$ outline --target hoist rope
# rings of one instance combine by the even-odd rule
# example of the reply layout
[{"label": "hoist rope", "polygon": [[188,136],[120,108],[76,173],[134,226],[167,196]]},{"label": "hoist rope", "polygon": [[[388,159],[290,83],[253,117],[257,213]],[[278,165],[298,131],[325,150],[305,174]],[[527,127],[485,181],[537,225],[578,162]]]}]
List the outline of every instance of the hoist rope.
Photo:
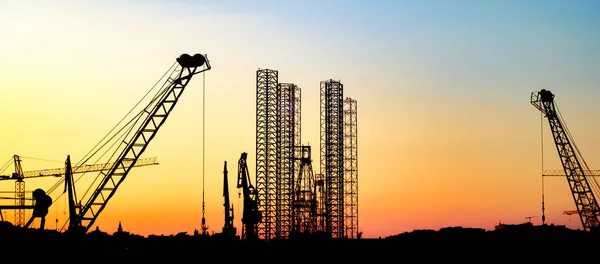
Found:
[{"label": "hoist rope", "polygon": [[[205,107],[205,70],[202,74],[203,85],[202,90],[202,124],[202,217],[203,223],[204,225],[205,213]],[[201,228],[205,228],[204,226]]]}]

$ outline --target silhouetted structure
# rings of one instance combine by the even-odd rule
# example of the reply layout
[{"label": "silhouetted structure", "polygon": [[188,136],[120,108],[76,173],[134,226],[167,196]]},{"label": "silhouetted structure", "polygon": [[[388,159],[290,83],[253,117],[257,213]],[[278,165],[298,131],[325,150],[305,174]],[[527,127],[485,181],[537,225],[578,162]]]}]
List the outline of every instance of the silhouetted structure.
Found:
[{"label": "silhouetted structure", "polygon": [[[288,238],[290,231],[299,232],[299,222],[305,222],[306,213],[311,212],[310,226],[314,222],[316,226],[304,229],[313,232],[320,231],[334,238],[358,238],[358,176],[357,117],[356,100],[349,98],[343,99],[343,86],[340,81],[329,80],[321,82],[321,97],[320,174],[306,173],[308,166],[302,157],[305,153],[301,141],[301,89],[292,83],[279,83],[279,71],[268,69],[258,69],[256,75],[256,181],[258,196],[258,208],[263,214],[262,222],[258,224],[258,237],[267,240]],[[308,207],[299,205],[307,201],[308,190],[310,190],[310,199],[313,204]],[[303,185],[308,181],[313,185],[309,188]]]},{"label": "silhouetted structure", "polygon": [[[554,102],[554,94],[547,90],[543,89],[538,92],[531,93],[531,104],[543,113],[547,119],[549,123],[557,150],[560,159],[575,203],[583,226],[584,230],[600,229],[600,208],[594,194],[593,189],[599,190],[598,183],[593,179],[588,180],[588,175],[585,174],[590,171],[585,161],[576,146]],[[593,187],[590,183],[594,184]]]},{"label": "silhouetted structure", "polygon": [[[121,142],[110,157],[116,157],[111,167],[100,173],[101,178],[90,196],[85,201],[81,202],[75,217],[71,217],[71,221],[77,221],[76,226],[82,226],[86,232],[92,226],[111,198],[115,194],[119,187],[156,134],[165,122],[189,83],[193,76],[211,69],[209,62],[205,55],[199,54],[182,54],[165,74],[164,84],[154,99],[149,102],[147,106],[134,117],[135,122],[127,123],[126,128],[117,131],[135,131],[117,139]],[[106,144],[99,144],[100,148]],[[91,155],[99,152],[93,151]]]},{"label": "silhouetted structure", "polygon": [[277,180],[280,174],[280,164],[279,160],[280,152],[280,130],[278,100],[278,71],[270,69],[259,69],[256,73],[256,185],[258,206],[258,210],[264,213],[262,220],[258,225],[258,234],[259,238],[267,240],[275,238],[276,232]]},{"label": "silhouetted structure", "polygon": [[[104,209],[132,168],[136,166],[136,162],[140,161],[140,157],[174,108],[187,85],[193,76],[211,69],[210,65],[205,55],[199,54],[191,55],[183,53],[163,76],[164,83],[156,95],[145,108],[121,129],[114,129],[109,132],[115,134],[105,136],[102,140],[116,140],[118,144],[106,142],[101,142],[93,148],[99,147],[89,152],[83,160],[89,160],[96,154],[103,156],[110,150],[99,151],[102,147],[115,148],[113,154],[105,156],[115,160],[109,163],[70,167],[70,157],[67,157],[65,169],[39,171],[27,177],[20,167],[20,159],[15,155],[16,168],[18,172],[12,177],[0,176],[0,180],[16,178],[18,180],[28,177],[61,176],[65,175],[66,190],[68,190],[69,208],[69,232],[76,228],[84,233],[93,225],[99,215]],[[72,174],[80,171],[84,172],[99,171],[99,180],[94,182],[95,186],[91,186],[92,193],[88,196],[86,201],[78,201],[75,193],[74,182],[71,178]],[[52,198],[40,189],[36,189],[32,195],[36,201],[32,217],[25,227],[29,226],[35,217],[42,218],[40,228],[43,229],[48,208],[52,203]],[[29,208],[23,205],[15,206],[0,206],[0,209],[18,209]],[[59,182],[46,191],[49,193],[61,186],[61,182]],[[22,191],[24,185],[16,190],[17,197]],[[16,216],[16,224],[20,224],[20,217]],[[123,118],[119,123],[123,122]]]},{"label": "silhouetted structure", "polygon": [[238,162],[238,173],[237,188],[241,188],[243,194],[242,233],[241,238],[247,240],[255,240],[259,238],[258,225],[262,220],[262,212],[258,209],[257,191],[251,183],[249,172],[246,161],[247,157],[247,153],[243,151]]},{"label": "silhouetted structure", "polygon": [[[326,250],[336,249],[349,253],[331,254],[323,254],[318,257],[319,261],[355,261],[359,259],[367,259],[371,262],[377,263],[404,258],[430,260],[437,258],[446,261],[454,260],[479,262],[491,257],[495,260],[504,258],[508,261],[517,259],[522,261],[526,257],[535,257],[536,261],[544,258],[573,257],[573,250],[563,250],[577,241],[577,249],[586,252],[593,252],[598,238],[594,233],[574,230],[556,226],[540,226],[522,225],[489,232],[479,228],[446,227],[439,230],[416,230],[378,239],[333,239],[323,236],[298,236],[285,240],[239,240],[225,239],[221,236],[191,236],[184,232],[171,235],[150,235],[145,237],[125,232],[116,232],[111,235],[98,230],[85,234],[60,233],[53,230],[28,229],[13,226],[7,222],[0,222],[0,238],[4,257],[23,256],[22,253],[59,252],[67,248],[85,256],[94,256],[94,260],[115,261],[116,257],[137,262],[155,261],[159,258],[167,258],[172,262],[188,262],[191,255],[202,253],[225,256],[229,262],[247,261],[249,256],[256,256],[257,252],[264,252],[268,257],[263,262],[280,262],[282,257],[296,256],[303,252],[313,252],[320,249]],[[582,254],[583,258],[594,258],[593,254]],[[553,248],[561,249],[554,252]],[[541,246],[541,250],[536,249]]]},{"label": "silhouetted structure", "polygon": [[294,196],[292,208],[293,221],[292,232],[295,233],[313,234],[317,232],[317,211],[316,188],[312,165],[311,150],[311,146],[299,146],[301,155],[295,159],[299,161],[301,165],[294,183]]},{"label": "silhouetted structure", "polygon": [[320,170],[324,175],[326,192],[325,211],[326,215],[325,222],[325,232],[329,234],[334,238],[344,238],[344,153],[343,84],[339,81],[330,79],[320,83],[320,96],[321,100],[320,117],[320,144],[321,148],[320,155]]},{"label": "silhouetted structure", "polygon": [[233,224],[234,220],[234,215],[233,204],[230,204],[228,181],[227,163],[225,160],[224,164],[224,168],[223,172],[224,176],[223,188],[224,206],[224,225],[222,231],[222,235],[232,237],[236,236],[236,229]]},{"label": "silhouetted structure", "polygon": [[293,83],[279,83],[278,71],[270,69],[258,69],[256,83],[257,90],[256,99],[256,182],[258,194],[259,210],[263,212],[263,221],[259,223],[258,230],[259,237],[266,240],[287,238],[292,227],[292,208],[295,172],[299,170],[300,163],[293,157],[298,154],[295,147],[301,145],[301,114],[300,103],[301,89]]},{"label": "silhouetted structure", "polygon": [[[57,177],[64,176],[66,172],[64,167],[60,168],[47,169],[27,171],[23,171],[22,162],[22,157],[18,155],[13,155],[14,165],[14,172],[10,175],[0,175],[0,181],[5,180],[15,180],[15,201],[14,206],[6,206],[0,205],[0,208],[5,209],[13,209],[15,214],[13,224],[17,226],[24,226],[25,209],[31,209],[33,206],[25,204],[26,199],[25,190],[25,180],[30,178],[49,177]],[[85,173],[105,170],[115,164],[110,163],[105,164],[99,164],[76,166],[73,168],[72,173]],[[156,157],[153,158],[139,159],[134,166],[138,167],[140,166],[157,165]],[[125,161],[125,163],[131,163],[131,161]],[[48,192],[49,195],[52,190],[51,188]]]},{"label": "silhouetted structure", "polygon": [[344,229],[345,227],[344,237],[349,238],[358,238],[359,234],[358,201],[358,146],[357,111],[357,101],[347,96],[344,101],[344,186]]},{"label": "silhouetted structure", "polygon": [[52,203],[52,198],[46,194],[45,190],[39,189],[34,190],[32,195],[35,201],[32,215],[28,222],[25,225],[26,229],[33,222],[35,218],[40,218],[40,229],[44,229],[45,225],[45,218],[48,213],[48,210]]},{"label": "silhouetted structure", "polygon": [[298,170],[297,161],[294,157],[296,154],[296,146],[300,146],[300,121],[299,123],[300,111],[299,103],[300,89],[294,83],[278,83],[278,116],[280,129],[279,144],[279,155],[280,173],[277,178],[276,189],[277,204],[276,205],[276,238],[287,238],[292,227],[293,208],[292,210],[295,172]]}]

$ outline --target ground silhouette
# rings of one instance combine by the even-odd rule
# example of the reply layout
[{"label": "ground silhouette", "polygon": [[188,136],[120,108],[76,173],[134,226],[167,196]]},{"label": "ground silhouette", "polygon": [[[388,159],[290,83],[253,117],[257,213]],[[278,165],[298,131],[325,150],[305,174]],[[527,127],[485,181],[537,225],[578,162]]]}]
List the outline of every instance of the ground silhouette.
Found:
[{"label": "ground silhouette", "polygon": [[474,262],[529,260],[536,261],[577,256],[581,259],[592,258],[592,254],[582,254],[577,252],[596,252],[598,237],[596,233],[569,229],[563,226],[546,225],[536,226],[529,223],[517,225],[499,225],[497,230],[489,231],[477,228],[449,227],[438,230],[417,230],[377,239],[366,238],[358,239],[333,239],[322,236],[296,236],[290,239],[265,241],[261,240],[249,241],[221,234],[203,235],[195,233],[191,235],[184,232],[174,235],[150,235],[146,237],[129,233],[120,229],[111,235],[97,229],[84,234],[16,227],[8,222],[0,222],[0,253],[4,256],[18,255],[32,258],[62,255],[97,261],[152,261],[167,260],[171,263],[191,259],[206,258],[206,262],[218,258],[228,262],[234,261],[289,262],[353,261],[368,260],[373,263],[384,262],[415,262],[415,257],[421,262],[444,260],[456,260]]}]

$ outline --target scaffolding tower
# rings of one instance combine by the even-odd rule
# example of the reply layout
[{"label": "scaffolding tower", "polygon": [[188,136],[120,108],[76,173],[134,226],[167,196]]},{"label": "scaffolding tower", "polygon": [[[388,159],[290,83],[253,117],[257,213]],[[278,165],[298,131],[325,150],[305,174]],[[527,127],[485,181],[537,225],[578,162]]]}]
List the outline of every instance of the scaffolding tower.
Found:
[{"label": "scaffolding tower", "polygon": [[296,119],[300,116],[299,104],[295,101],[300,101],[299,94],[300,89],[294,83],[279,83],[278,88],[279,115],[280,137],[279,163],[281,164],[280,172],[276,185],[277,200],[276,209],[276,231],[275,238],[288,238],[292,225],[292,206],[294,187],[294,179],[295,171],[299,171],[299,160],[295,159],[296,151],[295,147],[300,145],[300,126]]},{"label": "scaffolding tower", "polygon": [[279,108],[278,110],[279,100],[278,71],[270,69],[258,69],[256,75],[256,183],[258,210],[262,212],[263,218],[257,225],[258,238],[268,240],[275,237],[276,232],[277,179],[280,172],[280,141]]},{"label": "scaffolding tower", "polygon": [[324,174],[325,180],[325,232],[333,238],[344,238],[344,127],[343,98],[343,84],[338,80],[329,79],[320,82],[320,171]]},{"label": "scaffolding tower", "polygon": [[300,106],[301,98],[301,89],[294,83],[279,83],[278,71],[270,69],[258,69],[256,83],[257,90],[256,109],[256,177],[258,200],[258,210],[263,212],[263,219],[258,225],[258,238],[266,240],[288,238],[292,225],[292,208],[294,185],[294,175],[300,170],[301,162],[293,157],[300,155],[301,150],[295,147],[301,145],[301,110]]},{"label": "scaffolding tower", "polygon": [[347,96],[344,101],[344,184],[345,192],[344,201],[344,220],[345,232],[344,236],[347,238],[359,238],[358,217],[358,155],[357,132],[357,101]]}]

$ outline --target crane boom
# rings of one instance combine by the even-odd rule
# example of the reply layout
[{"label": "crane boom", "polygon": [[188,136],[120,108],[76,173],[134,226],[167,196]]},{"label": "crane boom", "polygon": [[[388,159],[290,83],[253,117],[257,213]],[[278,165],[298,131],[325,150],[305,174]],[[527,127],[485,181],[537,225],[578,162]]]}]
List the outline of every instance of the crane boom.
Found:
[{"label": "crane boom", "polygon": [[[542,176],[562,176],[562,177],[566,176],[564,170],[545,170]],[[584,174],[587,176],[592,176],[597,177],[595,176],[600,176],[600,170],[584,170]]]},{"label": "crane boom", "polygon": [[583,167],[584,162],[583,158],[578,155],[571,141],[568,131],[564,125],[558,112],[554,100],[554,94],[547,90],[543,89],[538,92],[531,93],[531,104],[543,113],[547,119],[549,123],[557,150],[575,203],[584,229],[589,231],[599,227],[599,209],[598,204],[586,175],[589,169]]},{"label": "crane boom", "polygon": [[164,88],[146,107],[141,114],[140,119],[143,120],[130,139],[122,142],[125,146],[112,166],[107,172],[101,172],[103,178],[85,203],[81,203],[82,206],[75,219],[80,222],[85,231],[89,230],[125,178],[136,163],[167,118],[172,111],[189,82],[193,76],[211,69],[208,59],[203,54],[196,54],[192,56],[188,54],[183,54],[176,60],[178,65],[173,71],[165,83]]},{"label": "crane boom", "polygon": [[[65,168],[55,168],[51,169],[45,169],[41,170],[25,171],[20,175],[13,174],[13,177],[5,176],[0,176],[0,180],[8,180],[15,179],[14,177],[26,178],[45,177],[53,176],[56,177],[60,177],[65,176]],[[72,167],[72,174],[77,174],[81,173],[94,172],[102,171],[110,169],[113,165],[113,163],[103,163],[99,164],[95,164],[75,166]],[[140,159],[135,163],[135,167],[154,165],[158,165],[157,157],[148,158]],[[124,161],[129,164],[133,161]]]}]

